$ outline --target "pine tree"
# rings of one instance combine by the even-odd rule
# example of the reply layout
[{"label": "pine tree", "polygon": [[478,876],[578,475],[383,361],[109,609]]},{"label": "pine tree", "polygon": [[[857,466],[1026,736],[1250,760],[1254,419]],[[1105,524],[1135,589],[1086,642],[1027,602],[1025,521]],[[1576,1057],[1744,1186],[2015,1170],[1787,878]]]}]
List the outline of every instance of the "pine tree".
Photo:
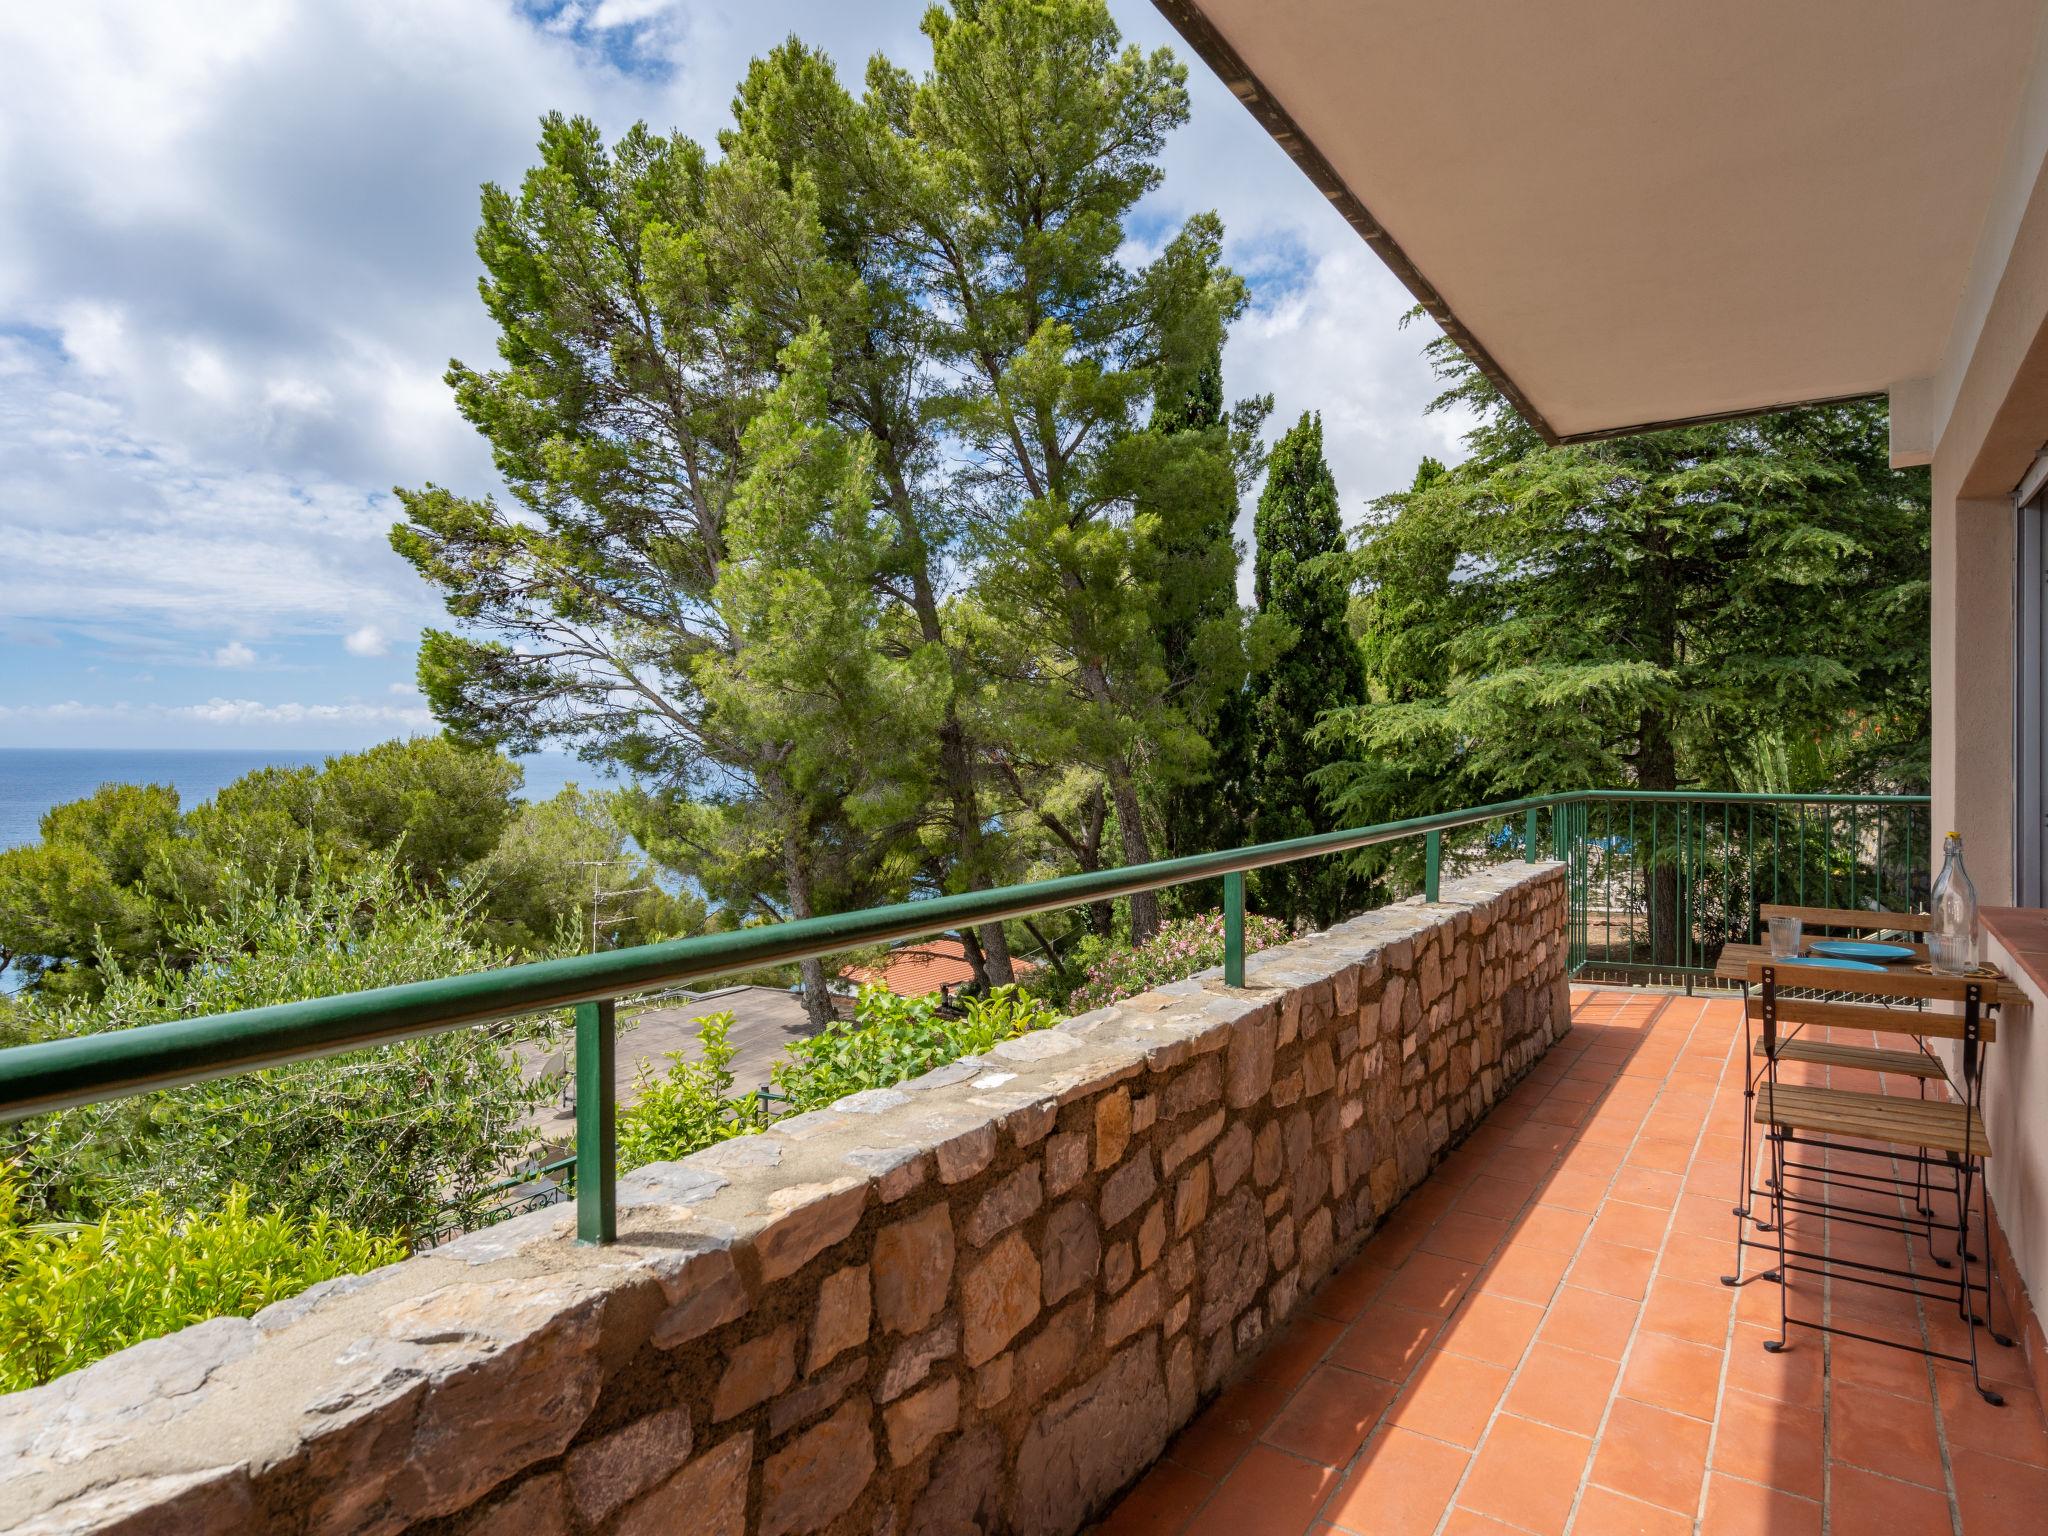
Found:
[{"label": "pine tree", "polygon": [[[1354,706],[1365,698],[1363,663],[1346,624],[1347,591],[1342,528],[1335,483],[1324,457],[1320,416],[1306,412],[1271,453],[1255,522],[1255,598],[1261,616],[1284,627],[1280,653],[1257,679],[1251,713],[1250,831],[1255,842],[1291,838],[1336,827],[1313,781],[1330,760],[1309,738],[1321,714]],[[1255,875],[1256,904],[1277,915],[1327,924],[1343,912],[1355,884],[1341,859],[1327,858],[1275,867]]]},{"label": "pine tree", "polygon": [[[394,545],[441,591],[456,625],[422,638],[420,683],[438,717],[458,734],[518,748],[552,739],[619,766],[685,820],[727,826],[702,857],[733,874],[730,908],[801,916],[915,891],[980,888],[1021,872],[1037,832],[1054,833],[1081,864],[1152,859],[1159,788],[1199,771],[1207,752],[1155,632],[1167,547],[1235,498],[1242,414],[1200,430],[1152,430],[1153,402],[1185,391],[1246,301],[1213,213],[1193,216],[1145,263],[1126,261],[1125,217],[1159,181],[1162,144],[1187,115],[1184,65],[1125,44],[1103,0],[959,0],[926,12],[931,68],[917,75],[875,58],[856,99],[818,53],[793,42],[750,69],[719,151],[635,126],[608,149],[592,123],[549,118],[537,165],[515,193],[487,187],[478,242],[502,368],[450,368],[460,410],[488,439],[514,508],[433,487],[404,491]],[[870,502],[851,548],[864,565],[832,573],[833,630],[857,655],[822,679],[794,676],[779,652],[809,611],[792,601],[817,563],[779,555],[735,579],[734,519],[769,512],[754,431],[802,355],[814,378],[784,401],[784,444],[859,459],[861,477],[795,489],[845,512],[856,488]],[[916,697],[917,730],[863,711],[895,698],[897,673]],[[1005,933],[990,924],[977,937],[988,980],[1005,979]],[[1130,897],[1132,936],[1157,929],[1156,897]],[[815,513],[784,498],[774,526],[792,529]]]}]

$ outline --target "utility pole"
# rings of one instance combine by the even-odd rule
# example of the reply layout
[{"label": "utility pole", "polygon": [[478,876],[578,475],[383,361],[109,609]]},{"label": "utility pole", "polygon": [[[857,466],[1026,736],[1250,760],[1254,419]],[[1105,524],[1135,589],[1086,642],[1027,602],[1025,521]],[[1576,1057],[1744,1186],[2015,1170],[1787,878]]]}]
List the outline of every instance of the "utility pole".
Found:
[{"label": "utility pole", "polygon": [[606,871],[615,865],[632,863],[631,857],[623,852],[610,857],[578,862],[591,870],[589,949],[592,954],[605,947],[604,932],[631,920],[631,910],[619,910],[614,915],[606,916],[607,902],[617,902],[656,890],[656,886],[648,885],[608,888],[605,883]]}]

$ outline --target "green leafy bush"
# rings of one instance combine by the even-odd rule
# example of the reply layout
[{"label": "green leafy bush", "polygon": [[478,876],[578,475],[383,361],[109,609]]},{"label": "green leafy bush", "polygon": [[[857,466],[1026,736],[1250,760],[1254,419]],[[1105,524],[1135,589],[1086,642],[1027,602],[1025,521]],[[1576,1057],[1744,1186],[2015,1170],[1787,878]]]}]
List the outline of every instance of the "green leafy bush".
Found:
[{"label": "green leafy bush", "polygon": [[905,999],[883,988],[871,986],[861,990],[854,1018],[835,1021],[817,1034],[792,1044],[771,1070],[774,1087],[793,1113],[823,1107],[852,1092],[895,1084],[967,1055],[981,1053],[1003,1040],[1056,1023],[1062,1015],[1045,1002],[1013,986],[995,988],[986,998],[967,998],[963,1004],[965,1018],[949,1017],[939,1011],[936,995]]},{"label": "green leafy bush", "polygon": [[998,988],[988,997],[965,1000],[963,1018],[940,1013],[935,995],[907,1000],[877,986],[862,989],[853,1019],[836,1021],[815,1036],[793,1043],[771,1069],[775,1103],[752,1091],[733,1098],[732,1049],[727,1042],[731,1014],[708,1015],[702,1022],[703,1053],[698,1061],[673,1052],[666,1073],[641,1077],[638,1102],[618,1116],[618,1161],[622,1170],[680,1157],[717,1142],[765,1129],[781,1116],[826,1106],[852,1092],[891,1085],[962,1057],[984,1051],[1000,1041],[1057,1022],[1061,1016],[1052,1006],[1013,987]]},{"label": "green leafy bush", "polygon": [[[1075,1012],[1088,1011],[1221,964],[1224,957],[1224,931],[1222,914],[1212,913],[1168,920],[1153,939],[1140,947],[1105,952],[1090,965],[1085,979],[1073,991],[1068,1003]],[[1288,928],[1278,920],[1255,914],[1246,914],[1245,950],[1248,954],[1286,941],[1290,937]]]},{"label": "green leafy bush", "polygon": [[737,1052],[727,1041],[734,1015],[724,1011],[701,1019],[702,1059],[693,1061],[680,1053],[668,1052],[669,1070],[657,1076],[642,1065],[635,1104],[619,1113],[617,1127],[618,1165],[628,1170],[655,1161],[674,1159],[707,1146],[764,1128],[770,1121],[757,1091],[734,1097],[735,1080],[729,1064]]},{"label": "green leafy bush", "polygon": [[41,1384],[130,1345],[216,1316],[245,1316],[324,1279],[373,1269],[404,1256],[403,1244],[352,1228],[317,1210],[302,1219],[279,1211],[251,1214],[247,1189],[231,1188],[221,1209],[209,1214],[177,1212],[156,1197],[104,1214],[93,1223],[33,1223],[26,1218],[15,1177],[0,1170],[0,1392]]},{"label": "green leafy bush", "polygon": [[506,758],[426,736],[328,758],[324,767],[261,768],[224,787],[210,802],[183,810],[176,790],[166,785],[104,784],[91,796],[52,807],[39,821],[40,841],[0,851],[0,973],[51,996],[98,997],[108,955],[129,967],[160,963],[182,968],[201,960],[179,944],[176,929],[179,913],[217,912],[239,884],[301,891],[321,868],[348,870],[391,860],[417,886],[438,890],[458,883],[464,870],[493,849],[511,818],[522,771]]},{"label": "green leafy bush", "polygon": [[[524,1078],[511,1043],[558,1027],[549,1020],[528,1020],[486,1029],[465,1029],[43,1116],[0,1131],[0,1154],[15,1159],[24,1203],[45,1216],[84,1220],[158,1196],[175,1209],[221,1210],[235,1185],[300,1218],[322,1209],[355,1226],[390,1234],[420,1233],[481,1211],[495,1182],[538,1149],[527,1112],[554,1096],[554,1081]],[[387,857],[340,872],[320,861],[304,890],[280,890],[239,880],[227,888],[219,911],[181,918],[169,929],[178,949],[198,958],[189,968],[162,961],[132,966],[107,953],[99,968],[104,993],[91,1000],[34,993],[16,1000],[8,1030],[27,1040],[59,1039],[487,969],[510,962],[509,952],[473,939],[468,896],[422,890]]]}]

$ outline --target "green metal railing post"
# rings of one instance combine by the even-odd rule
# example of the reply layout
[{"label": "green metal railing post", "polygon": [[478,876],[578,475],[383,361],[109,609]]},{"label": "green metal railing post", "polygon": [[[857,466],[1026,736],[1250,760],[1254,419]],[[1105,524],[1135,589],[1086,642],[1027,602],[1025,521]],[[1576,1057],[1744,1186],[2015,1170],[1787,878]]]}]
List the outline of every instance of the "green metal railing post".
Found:
[{"label": "green metal railing post", "polygon": [[580,1004],[575,1009],[576,1055],[576,1193],[578,1241],[597,1245],[614,1241],[616,1233],[616,1132],[614,1070],[615,1036],[615,1002],[608,998]]},{"label": "green metal railing post", "polygon": [[1538,814],[1537,808],[1532,807],[1526,812],[1524,834],[1524,862],[1534,863],[1539,861],[1537,850],[1537,836]]},{"label": "green metal railing post", "polygon": [[1242,872],[1229,872],[1223,878],[1225,944],[1224,977],[1227,986],[1242,988],[1245,984],[1245,914],[1244,877]]},{"label": "green metal railing post", "polygon": [[1424,896],[1426,901],[1433,903],[1439,900],[1441,864],[1441,832],[1433,830],[1425,835],[1425,863]]}]

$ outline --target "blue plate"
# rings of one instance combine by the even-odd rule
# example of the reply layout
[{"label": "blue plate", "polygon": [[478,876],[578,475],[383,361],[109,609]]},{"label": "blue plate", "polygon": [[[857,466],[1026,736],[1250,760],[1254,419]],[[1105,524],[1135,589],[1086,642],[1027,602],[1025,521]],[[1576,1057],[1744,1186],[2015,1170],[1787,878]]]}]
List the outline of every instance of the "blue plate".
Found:
[{"label": "blue plate", "polygon": [[1843,958],[1887,962],[1915,959],[1912,947],[1891,943],[1839,940],[1822,940],[1811,943],[1808,947],[1813,954]]},{"label": "blue plate", "polygon": [[1805,957],[1777,958],[1773,957],[1763,962],[1770,965],[1787,966],[1812,966],[1838,970],[1872,971],[1882,973],[1886,967],[1855,960],[1843,960],[1819,957]]}]

